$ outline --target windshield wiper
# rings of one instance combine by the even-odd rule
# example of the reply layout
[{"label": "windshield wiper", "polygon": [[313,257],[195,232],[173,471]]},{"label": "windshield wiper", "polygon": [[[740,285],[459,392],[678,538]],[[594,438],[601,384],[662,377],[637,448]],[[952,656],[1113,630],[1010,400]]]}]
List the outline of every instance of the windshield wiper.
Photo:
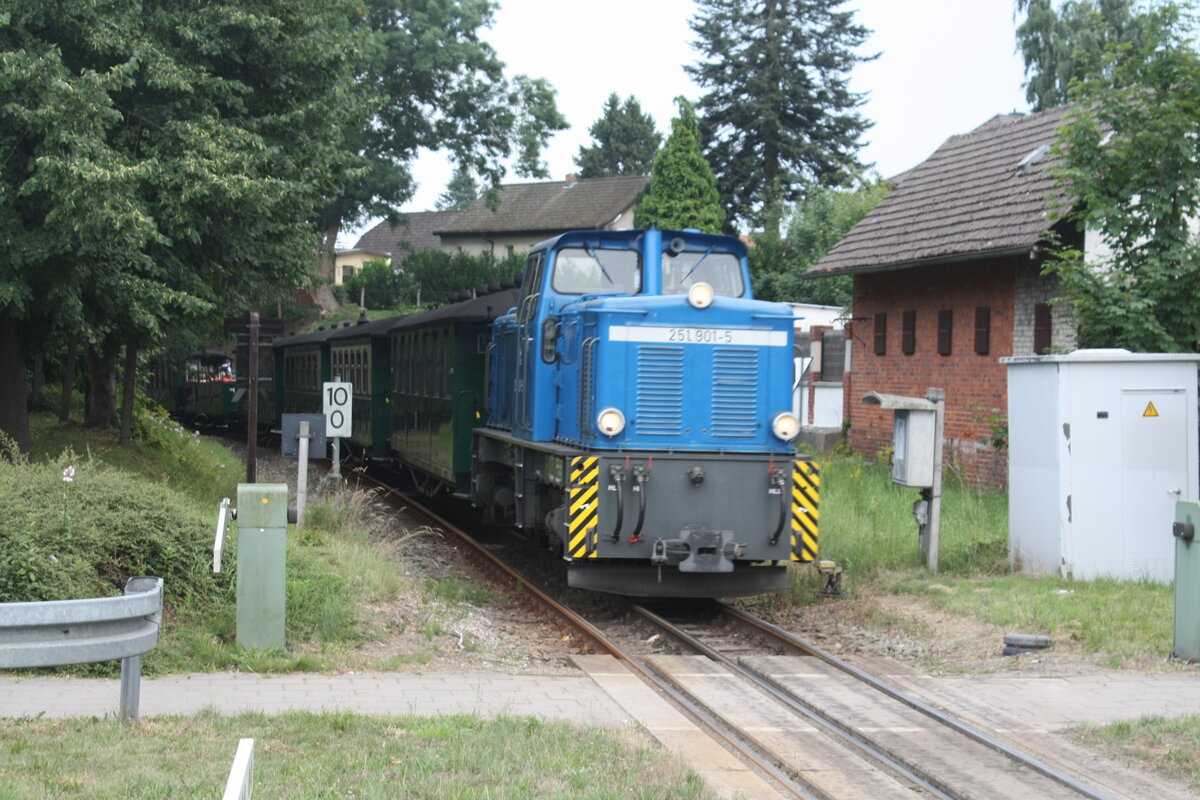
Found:
[{"label": "windshield wiper", "polygon": [[590,245],[585,245],[585,251],[595,260],[603,275],[611,284],[615,284],[615,282],[605,267],[602,261]]},{"label": "windshield wiper", "polygon": [[678,283],[681,285],[686,279],[690,277],[715,249],[715,243],[704,254],[689,270],[685,275],[683,275]]}]

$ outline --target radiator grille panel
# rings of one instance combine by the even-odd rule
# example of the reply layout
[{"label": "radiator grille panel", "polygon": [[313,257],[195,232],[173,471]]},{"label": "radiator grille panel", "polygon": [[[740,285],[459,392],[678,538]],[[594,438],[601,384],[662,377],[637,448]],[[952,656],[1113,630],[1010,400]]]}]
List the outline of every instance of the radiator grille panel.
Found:
[{"label": "radiator grille panel", "polygon": [[580,372],[580,394],[578,426],[581,433],[586,434],[594,433],[592,425],[595,414],[594,404],[596,391],[595,370],[595,354],[598,342],[598,338],[588,338],[582,344]]},{"label": "radiator grille panel", "polygon": [[684,361],[683,347],[657,346],[640,346],[637,351],[636,380],[636,411],[637,429],[640,434],[678,436],[682,430]]},{"label": "radiator grille panel", "polygon": [[713,356],[712,419],[711,432],[714,437],[751,437],[756,434],[758,422],[759,350],[743,348],[715,348]]}]

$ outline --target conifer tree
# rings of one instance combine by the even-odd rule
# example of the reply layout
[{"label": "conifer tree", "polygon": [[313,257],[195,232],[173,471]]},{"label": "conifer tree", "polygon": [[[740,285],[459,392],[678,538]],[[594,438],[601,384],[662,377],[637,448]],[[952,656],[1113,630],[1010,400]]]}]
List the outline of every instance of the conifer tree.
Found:
[{"label": "conifer tree", "polygon": [[436,209],[440,211],[455,210],[462,210],[471,204],[479,195],[478,187],[469,169],[460,164],[455,170],[445,190],[436,203]]},{"label": "conifer tree", "polygon": [[588,129],[595,144],[581,148],[575,162],[581,169],[580,178],[591,178],[648,174],[662,139],[651,116],[643,112],[637,100],[631,94],[622,105],[615,92],[610,95],[605,104],[603,116]]},{"label": "conifer tree", "polygon": [[853,22],[853,11],[837,11],[843,0],[698,0],[698,14],[691,22],[701,60],[685,69],[706,92],[697,105],[706,157],[715,167],[728,227],[769,225],[777,236],[784,202],[796,200],[807,186],[841,186],[862,171],[857,156],[861,135],[870,124],[856,112],[864,97],[849,90],[849,73],[854,66],[868,59],[857,52],[870,31]]},{"label": "conifer tree", "polygon": [[720,233],[724,219],[715,176],[700,149],[698,125],[694,109],[686,99],[680,97],[676,99],[679,116],[672,120],[672,131],[666,143],[654,159],[649,186],[635,213],[636,226],[676,229],[693,228],[712,233]]}]

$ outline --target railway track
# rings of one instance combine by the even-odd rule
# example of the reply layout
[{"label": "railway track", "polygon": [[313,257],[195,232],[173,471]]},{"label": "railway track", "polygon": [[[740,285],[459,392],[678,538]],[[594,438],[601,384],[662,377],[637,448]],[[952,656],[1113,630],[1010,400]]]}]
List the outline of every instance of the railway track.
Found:
[{"label": "railway track", "polygon": [[[640,605],[631,610],[695,652],[696,656],[650,656],[648,664],[677,689],[717,707],[728,724],[737,726],[759,747],[775,754],[818,797],[912,797],[914,792],[941,798],[1106,798],[1078,780],[967,725],[793,635],[724,603],[715,603],[716,616],[745,626],[774,649],[787,655],[737,654],[718,642],[729,638],[728,625],[720,626],[716,644],[706,634],[714,627],[672,621]],[[733,649],[744,649],[744,637],[738,636]],[[789,751],[802,753],[803,757],[790,760]]]},{"label": "railway track", "polygon": [[[570,630],[580,653],[610,653],[671,700],[711,736],[775,785],[781,796],[821,800],[844,798],[936,797],[952,800],[1036,797],[1069,800],[1107,798],[1076,779],[965,724],[775,626],[722,602],[695,601],[683,622],[643,606],[630,603],[629,612],[659,632],[656,636],[631,636],[628,622],[616,625],[587,619],[449,520],[407,493],[402,499],[456,539],[472,560],[503,582],[520,586],[536,606]],[[647,651],[646,640],[656,641],[664,635],[688,652],[669,655]]]}]

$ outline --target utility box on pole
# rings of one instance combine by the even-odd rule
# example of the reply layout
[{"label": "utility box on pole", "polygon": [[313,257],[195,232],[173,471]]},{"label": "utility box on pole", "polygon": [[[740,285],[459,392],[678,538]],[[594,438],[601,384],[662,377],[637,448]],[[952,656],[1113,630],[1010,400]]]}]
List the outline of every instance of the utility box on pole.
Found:
[{"label": "utility box on pole", "polygon": [[937,573],[940,544],[940,530],[945,391],[939,388],[929,388],[925,398],[919,398],[870,392],[863,396],[862,403],[893,409],[893,461],[892,480],[894,484],[921,489],[920,499],[914,503],[913,512],[918,526],[920,559],[932,572]]},{"label": "utility box on pole", "polygon": [[238,533],[237,569],[237,642],[247,649],[284,649],[285,641],[286,543],[288,516],[288,488],[286,484],[239,484],[237,510]]}]

